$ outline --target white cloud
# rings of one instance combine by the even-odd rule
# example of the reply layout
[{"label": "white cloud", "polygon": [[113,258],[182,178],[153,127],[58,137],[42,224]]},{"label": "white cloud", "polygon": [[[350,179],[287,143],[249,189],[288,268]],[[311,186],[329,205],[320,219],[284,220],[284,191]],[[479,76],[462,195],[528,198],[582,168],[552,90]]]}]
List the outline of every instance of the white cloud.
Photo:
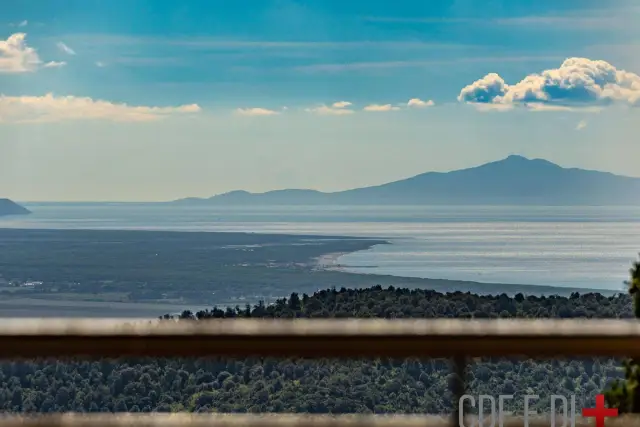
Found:
[{"label": "white cloud", "polygon": [[276,111],[263,108],[239,108],[234,111],[238,114],[246,116],[268,116],[280,114],[280,113]]},{"label": "white cloud", "polygon": [[184,113],[196,113],[202,110],[195,104],[170,107],[130,106],[126,104],[118,104],[102,100],[97,100],[87,97],[63,96],[55,96],[51,93],[43,96],[0,96],[0,123],[15,123],[56,122],[70,120],[105,120],[127,122],[154,121],[173,114]]},{"label": "white cloud", "polygon": [[[348,115],[354,113],[354,111],[346,108],[347,107],[346,103],[350,105],[352,104],[345,101],[340,101],[335,103],[330,106],[322,105],[317,107],[304,109],[306,112],[313,113],[321,115]],[[335,106],[338,105],[338,107]]]},{"label": "white cloud", "polygon": [[25,33],[16,33],[9,36],[7,40],[0,40],[0,73],[21,73],[34,71],[42,63],[35,49],[27,46]]},{"label": "white cloud", "polygon": [[59,68],[65,66],[67,63],[64,61],[50,61],[44,64],[45,69],[46,68]]},{"label": "white cloud", "polygon": [[[604,107],[602,106],[589,106],[583,105],[577,106],[555,105],[546,104],[540,103],[527,103],[522,104],[531,111],[538,112],[561,111],[568,112],[591,113],[598,113],[602,111]],[[511,107],[513,107],[513,104],[502,104]],[[493,104],[493,106],[497,106],[497,104]]]},{"label": "white cloud", "polygon": [[587,127],[588,123],[586,120],[581,120],[577,125],[575,129],[579,131]]},{"label": "white cloud", "polygon": [[490,73],[462,89],[458,97],[459,101],[484,104],[487,103],[491,103],[495,100],[504,96],[505,95],[507,86],[502,78],[497,73]]},{"label": "white cloud", "polygon": [[106,64],[104,62],[98,61],[96,62],[95,63],[96,66],[101,68],[106,66]]},{"label": "white cloud", "polygon": [[418,98],[412,98],[407,102],[407,106],[409,107],[418,108],[422,108],[429,107],[435,105],[434,101],[430,100],[426,101],[424,101]]},{"label": "white cloud", "polygon": [[76,52],[71,48],[64,43],[62,42],[57,42],[56,45],[58,48],[60,50],[65,53],[69,55],[76,55]]},{"label": "white cloud", "polygon": [[365,106],[363,110],[365,111],[372,112],[383,112],[394,111],[399,110],[399,107],[393,106],[390,104],[381,105],[377,104],[370,104],[372,105]]},{"label": "white cloud", "polygon": [[334,103],[333,102],[332,107],[335,108],[340,109],[348,107],[352,105],[352,103],[347,101],[339,101]]},{"label": "white cloud", "polygon": [[23,21],[16,23],[8,23],[9,27],[18,27],[22,28],[27,26],[28,25],[28,21],[27,20],[23,20]]},{"label": "white cloud", "polygon": [[545,55],[535,56],[483,56],[456,56],[451,58],[443,59],[388,61],[371,61],[351,62],[329,63],[320,63],[309,65],[300,65],[293,68],[296,71],[308,73],[333,73],[387,69],[411,68],[416,67],[421,68],[437,66],[454,65],[469,63],[485,63],[487,64],[495,62],[504,63],[515,63],[534,62],[556,60],[561,60],[565,58],[563,57]]},{"label": "white cloud", "polygon": [[505,104],[477,103],[478,104],[474,104],[474,105],[478,111],[485,112],[494,112],[492,111],[504,112],[512,110],[514,106],[509,104]]},{"label": "white cloud", "polygon": [[[373,16],[364,18],[366,21],[384,23],[440,24],[460,24],[486,26],[493,26],[497,25],[508,26],[528,26],[539,29],[547,27],[557,27],[565,29],[585,29],[589,30],[598,29],[608,29],[620,25],[621,19],[626,18],[615,13],[607,15],[603,15],[601,11],[597,11],[597,14],[585,10],[585,14],[578,15],[574,14],[560,15],[546,15],[538,16],[534,15],[488,18],[462,17],[445,18],[441,17],[413,17]],[[625,12],[629,12],[628,8],[624,8]]]},{"label": "white cloud", "polygon": [[539,110],[560,109],[575,109],[619,103],[634,106],[640,106],[640,76],[634,73],[618,69],[606,61],[583,58],[567,58],[559,68],[546,70],[539,74],[531,74],[516,84],[508,85],[497,73],[491,73],[462,89],[458,97],[458,101],[475,104],[520,105]]}]

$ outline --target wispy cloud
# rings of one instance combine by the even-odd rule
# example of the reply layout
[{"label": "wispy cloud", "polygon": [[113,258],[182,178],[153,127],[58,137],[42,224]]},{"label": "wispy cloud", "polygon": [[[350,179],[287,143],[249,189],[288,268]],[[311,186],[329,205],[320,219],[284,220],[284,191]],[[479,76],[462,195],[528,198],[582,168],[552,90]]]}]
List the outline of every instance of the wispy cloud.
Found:
[{"label": "wispy cloud", "polygon": [[494,57],[487,56],[469,57],[458,57],[450,59],[434,60],[416,60],[394,61],[357,62],[335,63],[326,63],[298,66],[293,68],[296,72],[317,73],[332,73],[367,70],[400,68],[423,67],[463,63],[480,63],[505,62],[516,63],[563,60],[563,56],[516,56]]},{"label": "wispy cloud", "polygon": [[455,24],[462,23],[462,24],[478,22],[478,23],[487,21],[478,18],[458,17],[405,17],[383,16],[366,16],[361,18],[364,22],[381,23],[413,23],[436,24],[440,23],[443,24]]},{"label": "wispy cloud", "polygon": [[11,35],[5,40],[0,40],[0,73],[22,73],[35,71],[42,62],[34,48],[30,47],[26,44],[26,33],[16,33]]},{"label": "wispy cloud", "polygon": [[188,62],[183,58],[167,56],[161,57],[137,56],[123,56],[110,59],[110,63],[134,67],[157,66],[189,66]]},{"label": "wispy cloud", "polygon": [[587,113],[598,113],[603,110],[603,106],[572,105],[559,105],[547,104],[539,102],[534,102],[522,104],[529,110],[535,112],[564,112]]},{"label": "wispy cloud", "polygon": [[304,42],[292,41],[255,41],[219,40],[178,39],[176,40],[168,41],[168,45],[196,48],[211,49],[319,49],[360,49],[365,48],[369,49],[374,48],[401,49],[439,49],[460,48],[465,46],[455,44],[435,43],[431,43],[415,41],[311,41]]},{"label": "wispy cloud", "polygon": [[426,101],[424,101],[418,98],[412,98],[407,102],[407,106],[411,108],[423,108],[433,106],[435,105],[434,101],[430,100]]},{"label": "wispy cloud", "polygon": [[158,120],[174,114],[198,113],[201,109],[197,104],[185,105],[174,107],[133,106],[125,104],[118,104],[103,100],[97,100],[87,97],[63,96],[55,96],[51,93],[43,96],[0,96],[0,122],[19,123],[52,122],[75,120],[105,120],[121,122],[142,122]]},{"label": "wispy cloud", "polygon": [[621,20],[627,19],[629,14],[638,13],[631,10],[615,11],[619,13],[606,15],[601,13],[586,14],[548,15],[536,15],[486,18],[468,17],[406,17],[378,16],[362,17],[365,22],[379,23],[436,24],[458,24],[482,26],[525,26],[539,29],[553,27],[569,29],[610,29],[620,24]]},{"label": "wispy cloud", "polygon": [[68,64],[64,61],[50,61],[44,64],[45,69],[46,68],[58,68],[66,66]]},{"label": "wispy cloud", "polygon": [[116,34],[65,34],[64,38],[71,41],[75,44],[85,44],[93,46],[116,45],[122,46],[141,45],[157,45],[206,50],[276,50],[280,49],[303,50],[332,50],[365,49],[425,49],[429,50],[448,49],[463,49],[469,46],[456,43],[437,43],[412,40],[385,40],[373,41],[369,40],[315,41],[261,40],[247,40],[225,39],[217,37],[172,37],[160,36],[156,37],[120,35]]},{"label": "wispy cloud", "polygon": [[269,116],[281,114],[274,110],[256,107],[257,108],[239,108],[235,110],[235,113],[240,115],[247,116]]},{"label": "wispy cloud", "polygon": [[339,101],[332,104],[333,109],[334,108],[336,108],[340,109],[348,107],[352,105],[352,103],[347,101]]},{"label": "wispy cloud", "polygon": [[347,108],[353,104],[347,101],[339,101],[335,102],[329,106],[325,105],[322,105],[315,107],[305,109],[306,112],[322,115],[349,115],[354,113],[354,111]]},{"label": "wispy cloud", "polygon": [[581,120],[576,126],[575,130],[579,131],[587,127],[588,123],[586,120]]},{"label": "wispy cloud", "polygon": [[520,17],[500,18],[491,20],[493,24],[508,26],[554,27],[560,27],[570,29],[592,29],[603,28],[610,29],[620,24],[621,16],[570,16],[528,16]]},{"label": "wispy cloud", "polygon": [[69,46],[62,42],[57,42],[56,45],[58,48],[60,50],[65,53],[69,55],[76,55],[76,52],[71,48]]},{"label": "wispy cloud", "polygon": [[28,25],[28,21],[26,20],[24,20],[17,23],[11,23],[10,22],[9,27],[16,27],[23,28],[27,26]]},{"label": "wispy cloud", "polygon": [[372,112],[384,112],[395,111],[400,110],[400,108],[396,106],[392,106],[391,104],[386,104],[382,105],[378,104],[371,104],[371,105],[364,106],[363,111]]},{"label": "wispy cloud", "polygon": [[101,68],[106,66],[106,63],[105,63],[101,61],[96,61],[95,64],[96,66]]},{"label": "wispy cloud", "polygon": [[503,112],[510,111],[514,109],[514,105],[496,104],[473,103],[471,105],[481,112]]}]

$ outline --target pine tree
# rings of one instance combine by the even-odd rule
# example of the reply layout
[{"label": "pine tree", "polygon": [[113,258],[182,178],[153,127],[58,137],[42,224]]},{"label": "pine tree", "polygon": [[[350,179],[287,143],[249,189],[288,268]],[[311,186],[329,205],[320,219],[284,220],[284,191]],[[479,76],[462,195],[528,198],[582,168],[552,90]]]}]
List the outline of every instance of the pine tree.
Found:
[{"label": "pine tree", "polygon": [[[618,408],[619,413],[640,413],[640,359],[636,358],[632,358],[624,361],[625,377],[624,381],[616,381],[612,384],[610,389],[605,392],[605,397],[610,408]],[[628,291],[632,299],[634,315],[637,319],[640,319],[640,262],[636,261],[630,271],[630,280],[624,283],[628,286]]]}]

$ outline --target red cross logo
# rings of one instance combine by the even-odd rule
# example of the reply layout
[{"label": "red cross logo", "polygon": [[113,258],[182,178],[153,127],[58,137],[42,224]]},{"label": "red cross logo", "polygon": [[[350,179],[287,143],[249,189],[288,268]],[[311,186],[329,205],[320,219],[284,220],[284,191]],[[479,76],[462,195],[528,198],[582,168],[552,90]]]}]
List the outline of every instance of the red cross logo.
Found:
[{"label": "red cross logo", "polygon": [[618,408],[605,408],[605,399],[604,395],[600,394],[596,396],[596,403],[595,408],[582,408],[582,417],[595,417],[596,423],[596,427],[604,427],[605,417],[614,417],[618,416]]}]

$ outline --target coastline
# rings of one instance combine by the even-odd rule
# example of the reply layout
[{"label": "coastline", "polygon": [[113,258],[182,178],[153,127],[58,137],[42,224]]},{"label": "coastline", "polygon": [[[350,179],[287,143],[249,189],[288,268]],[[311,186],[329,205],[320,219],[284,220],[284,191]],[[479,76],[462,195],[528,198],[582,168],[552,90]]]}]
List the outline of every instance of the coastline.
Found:
[{"label": "coastline", "polygon": [[495,295],[504,294],[514,296],[519,293],[524,295],[547,296],[555,295],[562,296],[569,296],[574,293],[584,294],[593,293],[609,296],[624,294],[624,292],[606,289],[584,288],[544,285],[480,282],[463,280],[410,277],[349,271],[347,265],[339,264],[339,258],[345,255],[369,249],[379,244],[393,244],[389,241],[376,240],[369,247],[352,251],[330,252],[314,258],[310,264],[312,271],[337,274],[343,277],[350,276],[357,282],[364,283],[359,287],[369,287],[378,285],[424,289],[428,289],[443,293],[467,292],[479,295]]},{"label": "coastline", "polygon": [[[47,288],[42,290],[6,284],[0,291],[4,303],[0,305],[0,317],[153,317],[180,310],[253,304],[262,301],[269,303],[292,293],[307,294],[332,288],[362,289],[376,286],[430,290],[441,293],[470,293],[478,295],[496,295],[568,296],[574,293],[597,293],[608,296],[623,292],[593,289],[499,283],[486,283],[456,280],[406,277],[348,271],[349,266],[340,263],[340,257],[382,244],[394,244],[385,238],[314,235],[197,231],[16,229],[0,228],[0,240],[11,241],[11,251],[5,246],[4,259],[0,267],[0,283],[6,277],[27,280],[44,280]],[[66,271],[73,271],[74,277],[66,278]],[[141,283],[153,283],[153,287],[141,286]]]},{"label": "coastline", "polygon": [[[314,258],[310,264],[311,268],[316,270],[337,271],[344,271],[345,266],[341,265],[338,261],[340,257],[352,253],[359,251],[354,251],[352,252],[333,252],[322,255]],[[371,247],[376,246],[372,245]]]}]

